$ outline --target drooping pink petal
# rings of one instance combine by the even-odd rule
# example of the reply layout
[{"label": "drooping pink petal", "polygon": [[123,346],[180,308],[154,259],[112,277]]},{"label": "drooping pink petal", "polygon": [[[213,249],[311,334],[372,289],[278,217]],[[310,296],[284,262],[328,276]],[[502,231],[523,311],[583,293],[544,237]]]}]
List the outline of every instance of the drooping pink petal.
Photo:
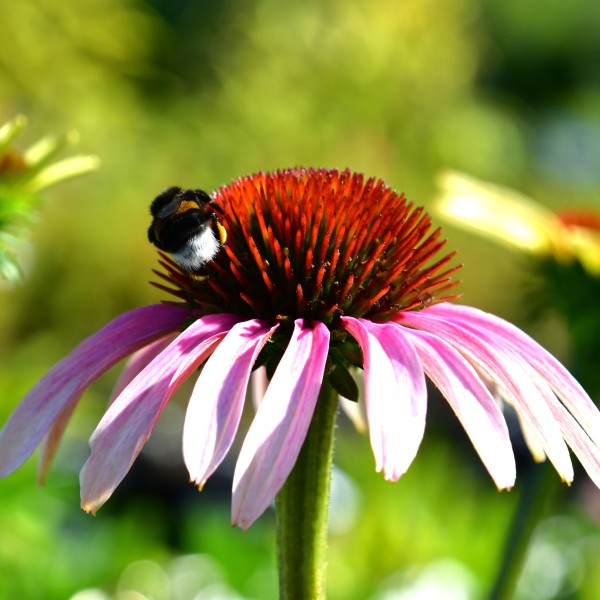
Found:
[{"label": "drooping pink petal", "polygon": [[368,430],[366,415],[364,411],[364,404],[339,396],[340,407],[342,411],[350,421],[358,432],[362,434],[366,433]]},{"label": "drooping pink petal", "polygon": [[551,402],[551,409],[560,426],[567,443],[573,451],[595,485],[600,488],[600,449],[590,438],[575,419],[555,397]]},{"label": "drooping pink petal", "polygon": [[116,382],[109,401],[110,406],[114,401],[137,375],[178,336],[175,334],[170,334],[151,343],[132,354],[127,361]]},{"label": "drooping pink petal", "polygon": [[401,324],[427,331],[446,341],[462,354],[484,374],[497,385],[502,394],[512,405],[539,439],[546,453],[558,472],[565,481],[572,481],[573,471],[569,453],[558,425],[546,401],[531,377],[531,373],[523,368],[522,359],[503,345],[500,341],[487,334],[485,330],[471,331],[447,316],[439,317],[431,313],[428,308],[418,311],[409,311],[397,314],[396,321]]},{"label": "drooping pink petal", "polygon": [[543,445],[538,436],[529,426],[519,413],[515,412],[524,441],[535,462],[540,463],[544,462],[547,457]]},{"label": "drooping pink petal", "polygon": [[506,422],[495,400],[468,361],[448,344],[434,335],[421,331],[402,328],[412,342],[426,373],[446,398],[465,429],[482,460],[499,489],[513,487],[516,476],[516,465]]},{"label": "drooping pink petal", "polygon": [[566,443],[573,451],[578,458],[592,480],[600,488],[600,449],[560,401],[546,381],[542,377],[531,365],[526,364],[524,368],[529,369],[530,375],[548,404],[559,426]]},{"label": "drooping pink petal", "polygon": [[197,381],[189,403],[185,420],[183,438],[183,456],[192,481],[201,487],[218,466],[232,445],[241,418],[248,382],[252,368],[261,349],[278,326],[259,320],[250,320],[239,323],[232,328],[206,363]]},{"label": "drooping pink petal", "polygon": [[62,411],[54,420],[50,428],[43,438],[40,447],[37,469],[37,481],[40,486],[45,485],[47,476],[60,442],[63,436],[67,426],[77,406],[77,402],[71,402],[64,407]]},{"label": "drooping pink petal", "polygon": [[563,365],[545,349],[521,330],[512,324],[496,316],[468,306],[441,303],[428,308],[433,314],[450,317],[462,326],[472,331],[483,330],[501,340],[515,352],[522,356],[534,367],[553,389],[564,404],[587,432],[597,445],[600,445],[600,412],[589,396]]},{"label": "drooping pink petal", "polygon": [[253,371],[251,375],[250,384],[252,403],[256,412],[266,392],[269,383],[266,368],[262,366]]},{"label": "drooping pink petal", "polygon": [[386,479],[395,481],[405,473],[415,457],[424,433],[427,401],[427,394],[424,373],[413,345],[400,328],[392,324],[378,324],[365,319],[342,317],[343,326],[355,337],[363,351],[366,407],[371,443],[375,458],[377,472],[382,470]]},{"label": "drooping pink petal", "polygon": [[30,456],[57,419],[59,423],[50,443],[48,452],[52,453],[80,397],[90,384],[113,365],[136,350],[171,331],[176,330],[184,320],[190,316],[189,309],[166,304],[156,304],[135,309],[118,317],[81,343],[68,355],[39,380],[16,408],[0,433],[0,477],[5,476],[16,469]]},{"label": "drooping pink petal", "polygon": [[[76,407],[76,403],[70,403],[55,420],[42,442],[38,462],[37,478],[39,484],[44,484],[50,466],[65,430]],[[174,339],[175,335],[171,334],[151,343],[135,352],[128,360],[116,384],[109,402],[110,405],[114,400],[135,376]]]},{"label": "drooping pink petal", "polygon": [[166,404],[179,385],[202,363],[229,330],[240,318],[229,313],[204,316],[194,322],[136,376],[109,408],[90,439],[91,453],[80,474],[82,509],[93,513],[105,502],[126,474],[147,440]]},{"label": "drooping pink petal", "polygon": [[232,523],[244,529],[248,527],[263,513],[285,482],[295,463],[307,433],[314,411],[322,382],[329,345],[329,331],[324,324],[317,322],[307,325],[300,319],[295,322],[295,327],[286,351],[281,359],[244,441],[237,463],[233,480]]}]

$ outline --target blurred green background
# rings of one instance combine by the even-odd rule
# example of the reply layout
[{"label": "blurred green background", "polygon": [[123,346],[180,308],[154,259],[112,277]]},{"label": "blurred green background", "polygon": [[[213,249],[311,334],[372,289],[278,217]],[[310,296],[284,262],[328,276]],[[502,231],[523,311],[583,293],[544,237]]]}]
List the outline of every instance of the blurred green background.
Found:
[{"label": "blurred green background", "polygon": [[[149,202],[167,185],[212,189],[248,172],[298,165],[349,168],[382,178],[420,204],[429,205],[437,172],[448,166],[525,191],[550,207],[597,206],[600,175],[600,4],[595,0],[385,0],[278,2],[274,0],[24,0],[0,5],[0,123],[22,112],[30,119],[23,145],[50,133],[79,130],[82,151],[100,156],[101,170],[50,189],[32,238],[36,247],[27,260],[25,284],[0,289],[0,418],[3,423],[30,385],[79,341],[125,310],[162,299],[148,283],[157,255],[146,239]],[[95,519],[79,510],[77,474],[87,455],[87,439],[102,413],[117,371],[102,378],[88,393],[64,441],[46,488],[35,487],[35,460],[0,483],[0,599],[273,599],[277,597],[272,513],[268,513],[245,534],[229,526],[231,460],[199,495],[188,483],[179,452],[185,395],[173,402],[132,472]],[[339,427],[328,583],[332,600],[460,599],[485,598],[498,568],[505,534],[520,491],[498,494],[447,406],[432,392],[428,430],[417,460],[397,485],[385,484],[375,472],[368,440],[343,420]],[[599,598],[600,501],[581,472],[562,509],[539,526],[516,597],[522,599]],[[520,257],[447,226],[448,248],[460,250],[463,301],[516,321],[568,363],[568,338],[560,319],[550,317],[530,327],[522,307],[525,272]],[[530,466],[526,451],[517,447],[522,475]]]}]

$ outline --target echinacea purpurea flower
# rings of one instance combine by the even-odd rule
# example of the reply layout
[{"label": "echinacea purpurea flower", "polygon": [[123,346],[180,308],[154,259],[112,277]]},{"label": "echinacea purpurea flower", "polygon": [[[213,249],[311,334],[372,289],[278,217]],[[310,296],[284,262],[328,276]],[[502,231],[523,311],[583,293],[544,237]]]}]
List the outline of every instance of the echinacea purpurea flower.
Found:
[{"label": "echinacea purpurea flower", "polygon": [[159,286],[174,297],[174,302],[137,308],[117,318],[84,342],[46,374],[17,407],[0,434],[0,476],[17,469],[41,442],[40,474],[43,478],[65,427],[84,390],[114,363],[133,353],[119,384],[119,392],[90,438],[91,454],[81,472],[82,507],[94,513],[114,491],[143,447],[167,402],[182,382],[202,366],[189,402],[183,433],[183,455],[193,481],[201,487],[228,453],[238,429],[249,378],[256,366],[265,366],[271,380],[240,450],[233,481],[232,522],[246,529],[266,509],[291,473],[309,429],[322,385],[353,395],[349,371],[356,367],[364,369],[366,414],[377,470],[394,482],[409,468],[423,437],[427,404],[425,374],[445,395],[498,488],[512,488],[515,478],[515,463],[505,419],[487,384],[494,383],[536,441],[538,459],[547,455],[565,482],[574,478],[568,444],[596,484],[600,486],[600,414],[581,387],[558,361],[514,325],[471,307],[453,304],[451,254],[436,258],[444,243],[437,228],[432,233],[429,216],[380,181],[346,171],[292,169],[240,178],[212,193],[228,243],[206,267],[202,278],[188,273],[162,254]]}]

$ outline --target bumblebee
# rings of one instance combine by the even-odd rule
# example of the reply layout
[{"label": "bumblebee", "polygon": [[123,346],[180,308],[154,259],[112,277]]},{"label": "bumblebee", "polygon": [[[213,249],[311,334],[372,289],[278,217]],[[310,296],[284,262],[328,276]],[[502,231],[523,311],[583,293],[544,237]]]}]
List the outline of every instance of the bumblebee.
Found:
[{"label": "bumblebee", "polygon": [[185,270],[192,273],[198,273],[204,265],[213,260],[226,241],[226,232],[215,211],[221,209],[208,194],[200,190],[183,190],[178,187],[168,187],[151,204],[150,211],[153,219],[148,231],[148,240],[159,249],[167,253]]}]

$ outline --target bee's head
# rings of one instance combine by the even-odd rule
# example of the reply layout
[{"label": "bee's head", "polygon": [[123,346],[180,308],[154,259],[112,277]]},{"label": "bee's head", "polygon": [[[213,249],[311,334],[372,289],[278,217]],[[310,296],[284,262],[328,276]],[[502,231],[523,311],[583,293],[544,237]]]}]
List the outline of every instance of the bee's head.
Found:
[{"label": "bee's head", "polygon": [[215,210],[221,210],[206,192],[199,190],[183,190],[178,187],[171,187],[164,190],[152,203],[150,209],[153,219],[148,232],[148,239],[159,249],[170,254],[175,261],[184,269],[193,273],[197,272],[207,263],[213,259],[224,244],[226,239],[225,229],[218,219]]},{"label": "bee's head", "polygon": [[178,187],[170,187],[163,191],[152,203],[150,209],[153,219],[148,232],[149,240],[160,249],[169,253],[177,252],[191,238],[202,233],[206,228],[210,227],[215,217],[210,196],[201,190],[183,190]]}]

